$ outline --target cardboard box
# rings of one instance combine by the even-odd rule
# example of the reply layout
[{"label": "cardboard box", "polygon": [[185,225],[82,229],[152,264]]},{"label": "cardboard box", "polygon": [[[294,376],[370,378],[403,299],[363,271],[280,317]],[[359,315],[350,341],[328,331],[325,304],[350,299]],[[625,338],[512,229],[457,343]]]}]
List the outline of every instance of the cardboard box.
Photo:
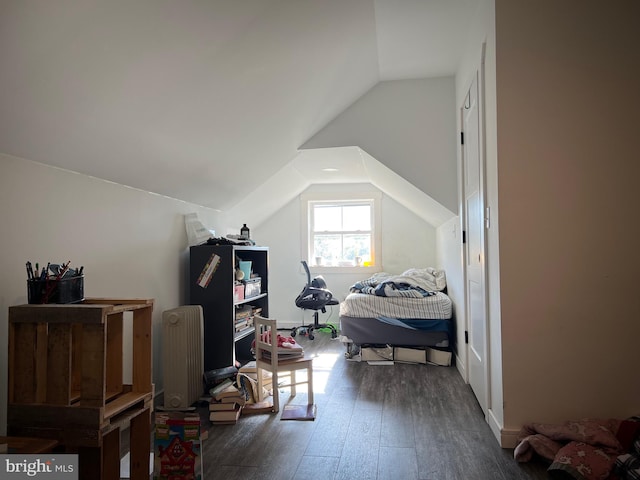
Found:
[{"label": "cardboard box", "polygon": [[442,366],[450,366],[451,364],[452,353],[448,351],[439,350],[432,348],[427,348],[427,362]]},{"label": "cardboard box", "polygon": [[387,346],[385,347],[362,347],[360,353],[361,357],[361,361],[394,361],[393,347]]},{"label": "cardboard box", "polygon": [[427,364],[427,354],[426,350],[417,348],[395,347],[394,350],[394,360],[400,362],[406,363]]},{"label": "cardboard box", "polygon": [[161,480],[202,479],[201,431],[199,413],[169,412],[159,412],[155,412],[154,459],[153,480]]}]

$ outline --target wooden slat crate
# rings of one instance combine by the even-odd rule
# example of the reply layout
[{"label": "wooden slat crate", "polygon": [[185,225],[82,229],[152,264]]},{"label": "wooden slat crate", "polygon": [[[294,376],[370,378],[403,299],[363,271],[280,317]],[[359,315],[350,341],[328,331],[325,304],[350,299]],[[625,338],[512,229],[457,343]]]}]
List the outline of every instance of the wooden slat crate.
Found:
[{"label": "wooden slat crate", "polygon": [[[99,457],[100,475],[92,478],[111,478],[107,472],[116,471],[113,463],[120,455],[111,449],[119,449],[119,430],[131,426],[131,435],[150,439],[150,415],[153,395],[152,374],[152,299],[120,299],[92,298],[77,304],[30,304],[9,307],[9,345],[8,430],[10,435],[55,439],[66,448],[81,453],[80,468],[94,468]],[[123,325],[125,312],[131,312],[133,333],[132,346],[132,384],[123,384]],[[134,464],[140,463],[142,473],[147,476],[149,447],[141,448],[140,458],[135,458],[132,450],[132,476],[135,470]]]}]

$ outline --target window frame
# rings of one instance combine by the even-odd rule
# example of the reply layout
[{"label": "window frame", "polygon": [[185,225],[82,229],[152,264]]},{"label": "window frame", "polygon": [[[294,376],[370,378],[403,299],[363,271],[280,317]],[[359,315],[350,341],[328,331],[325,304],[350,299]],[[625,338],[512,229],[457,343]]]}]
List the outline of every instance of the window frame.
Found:
[{"label": "window frame", "polygon": [[[306,260],[311,270],[315,273],[373,273],[382,271],[382,245],[381,222],[381,203],[382,193],[378,191],[361,191],[357,192],[308,192],[300,195],[301,225],[301,246],[302,258]],[[312,260],[313,250],[311,230],[311,211],[315,203],[333,203],[337,205],[348,205],[359,201],[370,202],[372,210],[372,223],[371,227],[372,245],[372,257],[375,263],[371,266],[316,266]]]}]

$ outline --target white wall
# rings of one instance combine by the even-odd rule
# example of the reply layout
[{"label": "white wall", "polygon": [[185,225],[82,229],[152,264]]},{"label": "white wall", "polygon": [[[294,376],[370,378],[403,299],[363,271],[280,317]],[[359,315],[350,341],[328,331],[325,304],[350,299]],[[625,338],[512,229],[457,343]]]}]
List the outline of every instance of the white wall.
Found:
[{"label": "white wall", "polygon": [[161,312],[184,303],[188,267],[187,256],[187,240],[183,215],[196,211],[206,226],[216,228],[217,212],[180,201],[5,155],[0,154],[0,220],[2,230],[0,256],[4,271],[0,279],[0,347],[0,433],[6,430],[8,306],[27,303],[25,261],[45,263],[71,261],[73,265],[84,265],[86,297],[155,298],[153,320],[154,379],[157,391],[162,387],[159,349]]},{"label": "white wall", "polygon": [[[306,323],[311,319],[312,312],[304,312],[295,306],[294,301],[306,282],[306,276],[300,262],[303,258],[300,236],[301,201],[297,198],[287,204],[259,226],[252,235],[260,245],[270,246],[270,292],[269,305],[270,315],[283,324],[299,324]],[[383,269],[391,273],[399,273],[411,267],[435,266],[436,254],[435,228],[384,194],[381,201],[383,230],[382,237],[382,247]],[[322,273],[328,287],[337,298],[341,300],[348,294],[349,287],[357,281],[369,277],[370,273],[363,269],[361,274],[332,274]],[[348,190],[350,185],[330,185],[313,185],[306,191],[326,191],[331,192]],[[338,307],[334,307],[323,318],[338,323]],[[358,190],[362,191],[362,186],[358,184]]]},{"label": "white wall", "polygon": [[640,173],[636,143],[640,97],[638,86],[640,50],[629,47],[640,40],[636,19],[640,18],[640,2],[630,0],[616,2],[615,8],[596,0],[536,1],[496,0],[497,171],[500,208],[500,274],[505,434],[516,433],[523,423],[532,421],[553,423],[586,417],[623,418],[638,413],[640,402],[640,363],[637,276],[639,266],[637,185]]},{"label": "white wall", "polygon": [[464,334],[466,328],[464,310],[464,280],[460,218],[456,216],[436,229],[436,252],[437,258],[435,267],[445,270],[447,281],[447,293],[453,304],[453,320],[456,324],[456,338],[453,347],[456,358],[456,366],[464,380],[467,381],[467,371],[466,367],[467,355]]},{"label": "white wall", "polygon": [[425,79],[384,81],[377,84],[300,148],[319,148],[343,146],[359,146],[374,158],[430,196],[453,213],[457,212],[457,202],[455,148],[456,143],[455,130],[454,77],[440,77]]}]

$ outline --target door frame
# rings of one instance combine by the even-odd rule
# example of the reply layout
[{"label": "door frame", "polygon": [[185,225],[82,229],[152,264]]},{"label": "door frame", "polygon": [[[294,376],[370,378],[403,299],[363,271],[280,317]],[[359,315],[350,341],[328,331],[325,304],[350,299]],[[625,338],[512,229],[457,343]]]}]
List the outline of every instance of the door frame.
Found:
[{"label": "door frame", "polygon": [[[482,254],[484,258],[482,270],[483,292],[483,299],[485,315],[485,341],[484,350],[485,354],[484,365],[485,398],[483,400],[487,410],[483,412],[487,420],[491,409],[491,369],[490,334],[488,282],[487,264],[488,266],[487,230],[490,225],[490,213],[487,207],[486,165],[485,90],[485,63],[486,43],[482,43],[480,63],[473,70],[473,76],[477,76],[478,104],[478,124],[480,192],[483,207]],[[464,296],[465,338],[469,331],[471,319],[469,314],[470,296],[467,286],[468,275],[467,268],[467,249],[465,244],[461,244],[462,256],[462,270]],[[461,231],[465,231],[467,223],[466,196],[464,176],[465,154],[464,145],[461,144],[460,181],[461,206],[460,225]],[[465,341],[465,382],[470,384],[470,343]],[[463,103],[459,106],[460,124],[460,129],[463,133],[464,121],[464,110],[467,94],[464,94]],[[469,92],[473,84],[473,77],[471,77],[465,86],[465,92]]]}]

